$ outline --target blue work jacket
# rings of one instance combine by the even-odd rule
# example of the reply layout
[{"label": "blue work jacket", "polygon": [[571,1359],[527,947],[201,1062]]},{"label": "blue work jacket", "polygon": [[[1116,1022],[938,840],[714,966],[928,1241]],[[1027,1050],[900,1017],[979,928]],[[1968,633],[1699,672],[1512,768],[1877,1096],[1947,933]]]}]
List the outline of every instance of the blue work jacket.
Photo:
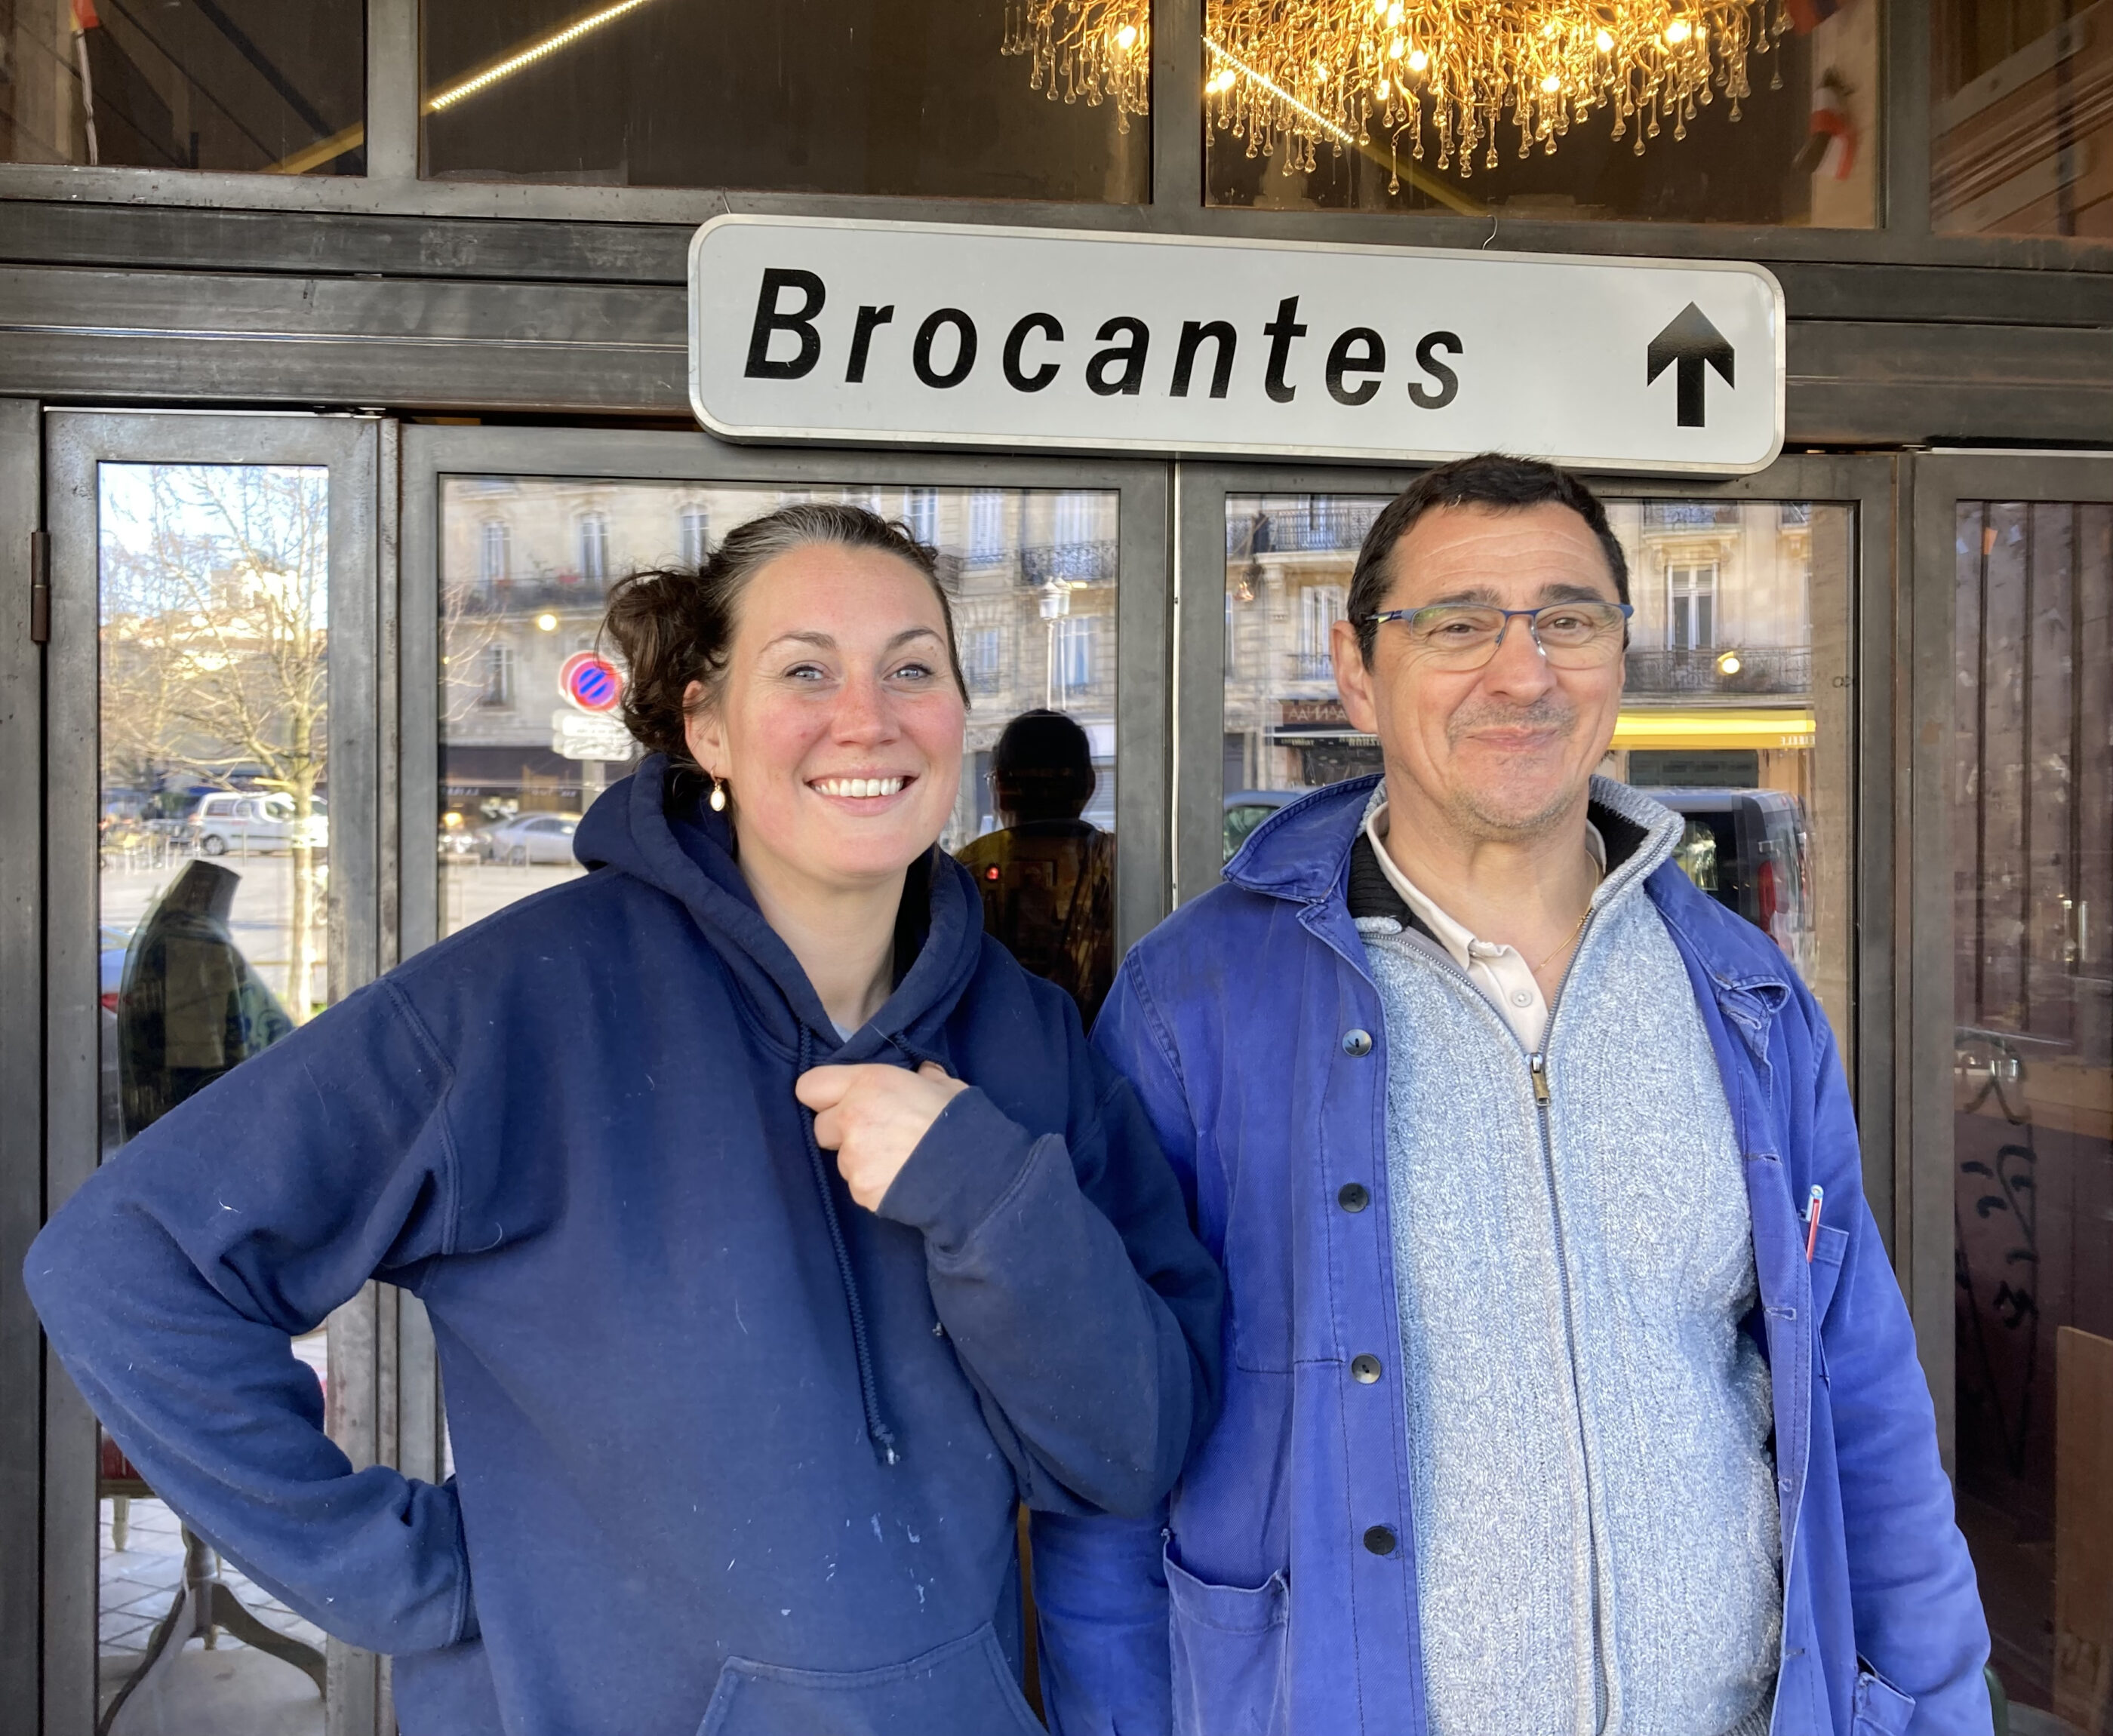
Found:
[{"label": "blue work jacket", "polygon": [[[1132,950],[1096,1027],[1094,1042],[1134,1082],[1230,1284],[1222,1418],[1172,1497],[1161,1591],[1137,1592],[1128,1608],[1141,1629],[1171,1621],[1173,1726],[1185,1736],[1422,1736],[1426,1730],[1406,1417],[1397,1386],[1353,1380],[1353,1354],[1400,1342],[1387,1172],[1386,1027],[1346,897],[1350,852],[1375,779],[1317,791],[1260,827],[1225,870],[1225,883],[1184,908]],[[1700,892],[1669,862],[1644,883],[1684,960],[1722,1076],[1742,1156],[1761,1301],[1746,1323],[1771,1365],[1785,1601],[1773,1736],[1936,1736],[1992,1729],[1983,1672],[1989,1644],[1970,1558],[1957,1528],[1907,1310],[1864,1198],[1853,1114],[1832,1033],[1816,1002],[1769,937]],[[1140,1560],[1145,1539],[1106,1526],[1080,1546]],[[1810,1264],[1800,1210],[1813,1182],[1825,1189],[1822,1223]],[[1465,1331],[1476,1309],[1504,1305],[1500,1298],[1462,1297]]]}]

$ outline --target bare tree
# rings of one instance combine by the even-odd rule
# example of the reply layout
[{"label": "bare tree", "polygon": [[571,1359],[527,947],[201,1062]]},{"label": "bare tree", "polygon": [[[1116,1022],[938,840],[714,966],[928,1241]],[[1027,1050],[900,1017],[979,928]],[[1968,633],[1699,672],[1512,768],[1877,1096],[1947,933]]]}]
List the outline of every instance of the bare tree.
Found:
[{"label": "bare tree", "polygon": [[167,465],[152,467],[144,519],[106,518],[103,544],[104,777],[144,781],[166,767],[230,785],[240,772],[285,795],[290,804],[290,946],[286,1000],[290,1016],[303,1022],[314,1003],[321,882],[317,794],[327,778],[327,477],[319,470],[251,465]]}]

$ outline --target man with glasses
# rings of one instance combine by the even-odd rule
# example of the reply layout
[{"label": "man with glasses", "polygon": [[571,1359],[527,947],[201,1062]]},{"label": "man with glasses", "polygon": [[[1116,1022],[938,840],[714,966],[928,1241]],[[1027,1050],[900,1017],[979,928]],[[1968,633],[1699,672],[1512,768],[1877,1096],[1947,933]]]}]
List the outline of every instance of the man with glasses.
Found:
[{"label": "man with glasses", "polygon": [[1823,1014],[1770,938],[1695,889],[1671,860],[1683,822],[1641,795],[1599,775],[1618,721],[1629,608],[1625,560],[1600,504],[1577,480],[1546,465],[1488,454],[1432,471],[1383,511],[1364,543],[1331,650],[1344,709],[1381,747],[1385,773],[1313,792],[1258,827],[1213,889],[1140,943],[1121,968],[1094,1040],[1137,1084],[1230,1282],[1224,1417],[1172,1500],[1161,1602],[1139,1594],[1139,1631],[1171,1616],[1174,1728],[1185,1735],[1910,1736],[1990,1729],[1986,1633],[1902,1299],[1866,1205],[1844,1074]]}]

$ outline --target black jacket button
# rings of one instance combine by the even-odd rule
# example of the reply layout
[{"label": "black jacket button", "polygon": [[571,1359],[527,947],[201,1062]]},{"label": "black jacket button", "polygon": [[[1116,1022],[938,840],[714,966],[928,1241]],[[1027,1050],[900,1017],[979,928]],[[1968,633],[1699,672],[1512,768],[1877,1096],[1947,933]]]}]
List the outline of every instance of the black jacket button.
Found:
[{"label": "black jacket button", "polygon": [[1351,1361],[1350,1370],[1354,1379],[1363,1385],[1375,1383],[1381,1378],[1382,1365],[1378,1357],[1367,1354],[1356,1356]]},{"label": "black jacket button", "polygon": [[1397,1546],[1397,1538],[1393,1529],[1382,1525],[1375,1525],[1367,1529],[1363,1534],[1362,1541],[1365,1547],[1373,1554],[1384,1556],[1392,1555]]},{"label": "black jacket button", "polygon": [[1338,1192],[1339,1205],[1348,1213],[1358,1213],[1365,1210],[1370,1203],[1370,1193],[1363,1185],[1353,1182],[1344,1185]]},{"label": "black jacket button", "polygon": [[1369,1054],[1373,1047],[1373,1040],[1369,1032],[1361,1028],[1353,1028],[1344,1033],[1341,1041],[1341,1047],[1344,1054],[1353,1058],[1359,1058]]}]

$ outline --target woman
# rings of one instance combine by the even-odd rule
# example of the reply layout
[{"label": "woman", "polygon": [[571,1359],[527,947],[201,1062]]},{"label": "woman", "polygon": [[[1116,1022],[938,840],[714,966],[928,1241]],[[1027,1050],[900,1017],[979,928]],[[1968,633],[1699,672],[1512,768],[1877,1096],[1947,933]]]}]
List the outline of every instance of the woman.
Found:
[{"label": "woman", "polygon": [[[650,755],[594,805],[575,841],[593,873],[517,904],[418,956],[163,1118],[80,1191],[34,1245],[27,1276],[52,1343],[111,1433],[158,1493],[244,1570],[328,1630],[395,1657],[394,1686],[406,1736],[983,1736],[1037,1729],[1019,1693],[1015,1501],[1047,1515],[1055,1561],[1068,1524],[1148,1511],[1170,1487],[1215,1402],[1221,1284],[1130,1091],[1088,1053],[1072,1004],[984,939],[975,889],[934,844],[956,795],[966,700],[931,552],[862,510],[793,506],[737,529],[699,574],[642,574],[613,597],[609,626],[630,663],[626,718]],[[315,1384],[286,1344],[375,1276],[422,1296],[439,1343],[457,1477],[440,1488],[349,1465],[320,1431]],[[1094,1629],[1093,1594],[1081,1590],[1046,1621],[1060,1728],[1104,1730],[1164,1699],[1164,1629]]]}]

